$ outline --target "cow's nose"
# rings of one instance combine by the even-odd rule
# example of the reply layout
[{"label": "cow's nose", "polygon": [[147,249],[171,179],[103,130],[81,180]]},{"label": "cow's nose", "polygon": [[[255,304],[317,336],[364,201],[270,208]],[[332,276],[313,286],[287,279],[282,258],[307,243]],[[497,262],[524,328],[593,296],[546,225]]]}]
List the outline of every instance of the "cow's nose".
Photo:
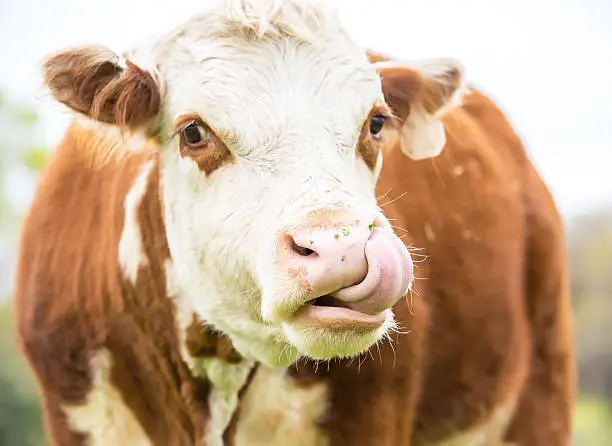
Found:
[{"label": "cow's nose", "polygon": [[[307,257],[314,255],[318,255],[318,253],[311,248],[307,246],[303,246],[296,242],[295,238],[291,236],[288,236],[289,242],[289,246],[291,251],[299,256]],[[314,245],[314,239],[312,243]]]},{"label": "cow's nose", "polygon": [[307,287],[309,294],[316,296],[331,293],[340,289],[345,288],[363,281],[367,275],[368,267],[365,251],[366,244],[372,232],[373,225],[364,224],[349,226],[335,225],[331,228],[316,226],[309,227],[287,236],[286,243],[291,254],[289,261],[290,272],[294,272],[302,281],[303,287]]},{"label": "cow's nose", "polygon": [[343,307],[372,315],[379,314],[386,309],[391,308],[407,291],[412,280],[413,267],[410,255],[404,244],[394,233],[385,218],[377,218],[373,223],[362,222],[344,226],[340,224],[326,224],[312,225],[282,237],[286,255],[279,258],[281,265],[286,268],[288,277],[299,290],[291,299],[296,303],[327,307]]}]

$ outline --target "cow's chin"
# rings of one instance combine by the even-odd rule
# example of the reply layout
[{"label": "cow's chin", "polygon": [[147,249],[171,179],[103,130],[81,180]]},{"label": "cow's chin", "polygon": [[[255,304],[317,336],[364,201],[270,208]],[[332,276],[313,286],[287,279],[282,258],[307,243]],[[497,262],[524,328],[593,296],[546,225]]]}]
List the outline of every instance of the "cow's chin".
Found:
[{"label": "cow's chin", "polygon": [[353,357],[364,352],[381,340],[395,325],[393,313],[390,309],[384,311],[384,322],[374,327],[363,327],[360,323],[355,326],[329,327],[311,326],[292,323],[282,323],[282,329],[289,343],[303,356],[316,360],[330,360],[336,358],[342,358]]},{"label": "cow's chin", "polygon": [[380,341],[396,326],[392,310],[388,309],[381,313],[381,323],[368,325],[356,319],[355,324],[351,324],[345,319],[339,324],[305,324],[297,318],[289,322],[284,322],[279,325],[263,325],[259,322],[252,321],[251,330],[235,330],[236,326],[245,326],[244,322],[239,324],[233,323],[221,329],[231,338],[235,348],[247,359],[258,361],[270,367],[287,367],[296,362],[301,356],[315,360],[328,360],[353,357],[361,354]]}]

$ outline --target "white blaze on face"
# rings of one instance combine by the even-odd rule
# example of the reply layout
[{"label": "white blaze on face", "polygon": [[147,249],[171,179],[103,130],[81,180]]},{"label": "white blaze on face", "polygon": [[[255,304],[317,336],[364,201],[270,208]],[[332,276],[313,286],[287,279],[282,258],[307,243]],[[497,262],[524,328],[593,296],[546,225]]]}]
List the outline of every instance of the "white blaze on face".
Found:
[{"label": "white blaze on face", "polygon": [[[201,171],[193,160],[180,154],[177,138],[171,139],[162,152],[162,186],[168,240],[178,279],[187,299],[204,320],[230,335],[236,346],[246,356],[272,363],[291,363],[299,352],[287,343],[287,337],[281,326],[262,322],[261,314],[262,295],[282,295],[264,288],[280,273],[272,268],[279,233],[300,224],[310,211],[342,211],[365,221],[378,215],[374,195],[375,175],[365,164],[356,149],[361,130],[373,106],[383,102],[380,80],[361,47],[352,42],[338,26],[335,16],[323,9],[304,7],[305,14],[296,13],[301,8],[288,1],[277,24],[263,19],[278,2],[261,2],[262,12],[249,2],[241,11],[249,17],[233,12],[233,21],[227,21],[225,9],[205,13],[159,42],[152,57],[164,86],[162,130],[171,135],[175,119],[186,114],[198,115],[230,150],[232,160],[208,175]],[[253,20],[256,15],[269,30],[261,39],[246,36],[243,24],[228,31],[229,22]],[[274,27],[293,31],[297,38],[273,31]],[[276,297],[269,305],[284,305]]]}]

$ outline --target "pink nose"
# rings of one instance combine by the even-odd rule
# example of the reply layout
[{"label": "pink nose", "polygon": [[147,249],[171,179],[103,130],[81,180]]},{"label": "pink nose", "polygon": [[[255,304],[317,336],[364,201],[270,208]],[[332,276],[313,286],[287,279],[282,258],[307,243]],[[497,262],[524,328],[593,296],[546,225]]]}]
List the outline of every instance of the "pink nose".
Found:
[{"label": "pink nose", "polygon": [[368,314],[377,314],[394,305],[406,292],[412,280],[413,268],[411,258],[404,244],[389,227],[362,224],[344,227],[334,225],[334,228],[312,227],[286,237],[286,245],[290,252],[287,266],[306,294],[305,302],[317,299],[317,304],[324,306],[342,306]]}]

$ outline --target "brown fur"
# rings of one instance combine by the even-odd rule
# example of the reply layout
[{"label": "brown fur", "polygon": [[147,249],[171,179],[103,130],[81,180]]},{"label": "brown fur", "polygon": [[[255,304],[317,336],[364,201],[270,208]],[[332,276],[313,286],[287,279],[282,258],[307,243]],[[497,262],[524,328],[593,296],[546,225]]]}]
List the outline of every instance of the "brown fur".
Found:
[{"label": "brown fur", "polygon": [[172,302],[167,298],[163,262],[169,255],[164,234],[158,190],[157,170],[152,174],[146,193],[138,212],[149,266],[140,270],[135,286],[124,280],[119,269],[117,248],[124,220],[123,201],[146,155],[133,155],[99,169],[92,169],[75,141],[85,142],[89,130],[73,126],[68,132],[53,161],[44,174],[30,213],[24,225],[17,293],[17,320],[24,351],[38,379],[45,404],[46,423],[54,443],[62,446],[83,444],[83,437],[72,433],[66,426],[62,406],[82,404],[91,385],[89,359],[104,346],[113,356],[113,381],[155,445],[193,445],[201,437],[207,411],[206,404],[207,384],[192,377],[180,355]]},{"label": "brown fur", "polygon": [[43,63],[43,74],[45,82],[57,100],[74,110],[102,122],[115,124],[122,128],[137,128],[147,123],[158,113],[160,106],[160,93],[157,84],[150,73],[140,68],[127,60],[125,69],[118,65],[119,57],[105,47],[92,47],[81,49],[68,50],[54,54]]},{"label": "brown fur", "polygon": [[[398,124],[394,119],[392,110],[386,105],[384,106],[375,106],[370,112],[362,127],[358,144],[358,151],[366,164],[370,170],[374,170],[380,152],[386,144],[389,144],[397,134]],[[373,136],[370,132],[370,122],[372,118],[377,115],[384,116],[386,120],[385,126],[378,136]]]},{"label": "brown fur", "polygon": [[[574,381],[572,331],[562,225],[550,195],[529,160],[520,141],[499,109],[486,96],[474,91],[444,117],[448,144],[440,157],[416,162],[405,157],[397,146],[388,149],[377,191],[386,214],[406,237],[406,243],[429,257],[416,267],[416,291],[393,309],[403,330],[359,358],[318,366],[303,360],[291,372],[292,378],[306,386],[325,380],[330,390],[329,410],[320,422],[332,445],[427,445],[483,424],[496,409],[517,397],[517,407],[507,439],[522,446],[569,446]],[[112,381],[154,445],[195,445],[201,441],[209,414],[207,382],[193,377],[181,356],[173,303],[167,296],[164,262],[169,256],[161,209],[158,166],[152,150],[127,155],[103,166],[92,167],[86,146],[100,140],[90,129],[73,125],[45,172],[23,230],[16,300],[19,336],[40,387],[49,434],[56,445],[84,445],[85,437],[68,428],[63,407],[83,403],[92,385],[90,358],[105,347],[113,357]],[[155,162],[138,214],[148,265],[141,267],[135,285],[124,279],[118,264],[118,245],[123,226],[123,202],[142,165],[149,158]],[[191,355],[215,355],[227,360],[238,360],[225,339],[205,330],[196,319],[187,331],[187,349]],[[239,409],[224,436],[229,445],[240,419]]]},{"label": "brown fur", "polygon": [[[416,106],[422,111],[429,114],[435,114],[447,104],[462,82],[462,74],[459,67],[449,68],[453,65],[447,65],[444,70],[439,71],[434,67],[425,65],[413,68],[401,65],[380,68],[382,86],[387,101],[399,118],[403,120],[410,116],[411,109]],[[386,58],[379,54],[368,51],[368,57],[371,62],[375,63],[386,62]],[[428,72],[427,77],[421,74],[423,69]]]},{"label": "brown fur", "polygon": [[191,324],[186,330],[186,334],[185,345],[190,356],[195,357],[217,357],[231,363],[239,362],[242,359],[240,354],[235,350],[229,338],[208,329],[206,325],[194,315]]}]

